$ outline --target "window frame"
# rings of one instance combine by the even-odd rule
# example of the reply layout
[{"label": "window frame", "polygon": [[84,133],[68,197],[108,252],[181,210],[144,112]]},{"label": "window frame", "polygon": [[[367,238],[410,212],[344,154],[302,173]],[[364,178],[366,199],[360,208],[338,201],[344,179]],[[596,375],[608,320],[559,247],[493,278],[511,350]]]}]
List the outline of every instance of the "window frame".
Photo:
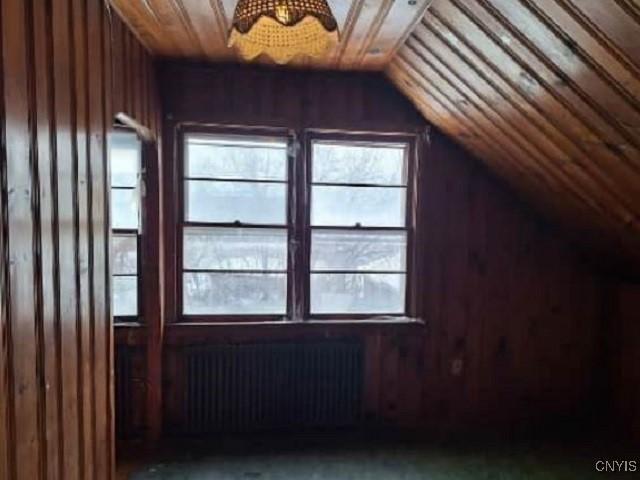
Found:
[{"label": "window frame", "polygon": [[[145,140],[132,128],[116,124],[113,128],[112,133],[122,133],[135,136],[139,145],[138,158],[139,162],[136,187],[129,187],[113,186],[111,176],[111,141],[109,145],[108,157],[109,161],[109,203],[111,207],[113,200],[112,190],[133,190],[138,192],[138,228],[114,228],[111,209],[109,213],[109,239],[110,259],[112,256],[113,238],[120,236],[135,236],[136,242],[136,271],[137,315],[113,315],[114,325],[132,325],[144,323],[142,283],[143,272],[142,251],[141,247],[142,243],[145,204],[144,199],[145,147]],[[113,277],[133,277],[133,274],[115,274],[112,267],[110,274],[110,280],[113,284]],[[109,309],[114,310],[112,304]]]},{"label": "window frame", "polygon": [[[284,128],[204,125],[190,124],[177,129],[175,140],[176,207],[175,212],[175,249],[172,253],[175,260],[175,298],[178,323],[261,323],[265,322],[296,323],[311,321],[377,321],[381,320],[406,321],[418,318],[417,297],[417,253],[415,248],[417,232],[418,135],[410,132],[350,132],[330,130],[308,129],[296,131]],[[186,175],[186,140],[190,135],[237,136],[287,139],[288,144],[287,165],[287,205],[286,226],[267,225],[259,226],[249,224],[250,228],[287,228],[287,287],[286,313],[282,315],[258,314],[185,314],[183,293],[184,263],[184,231],[190,227],[243,227],[248,224],[186,222],[186,209],[185,186],[188,179]],[[407,177],[404,227],[370,228],[377,231],[406,231],[407,238],[405,297],[405,308],[403,313],[393,314],[314,314],[310,313],[311,215],[312,145],[314,141],[357,143],[381,143],[394,144],[403,143],[407,144],[406,163]],[[357,230],[348,226],[345,230]],[[370,229],[362,226],[363,231]]]},{"label": "window frame", "polygon": [[[304,236],[303,243],[304,257],[302,261],[304,285],[304,320],[356,320],[395,319],[399,320],[418,317],[414,302],[416,285],[415,270],[415,240],[417,225],[416,213],[417,205],[416,191],[417,170],[416,151],[417,139],[415,135],[399,133],[358,133],[315,130],[308,130],[304,136],[305,190],[306,195],[303,201],[305,211]],[[321,226],[311,227],[313,176],[313,142],[356,144],[364,145],[371,144],[406,144],[406,181],[405,220],[404,227],[349,227]],[[405,306],[403,313],[311,313],[311,259],[312,237],[314,229],[332,231],[373,231],[406,232],[407,238],[406,257]],[[363,185],[343,183],[345,187]]]},{"label": "window frame", "polygon": [[[193,323],[248,322],[257,321],[261,322],[276,321],[285,321],[291,318],[290,302],[293,271],[291,257],[291,247],[293,222],[291,190],[293,164],[295,156],[291,155],[291,149],[295,140],[295,135],[289,129],[244,127],[192,127],[181,129],[177,141],[178,160],[177,165],[177,185],[176,190],[178,198],[176,242],[176,301],[178,318],[182,321]],[[201,228],[225,228],[280,229],[287,231],[286,301],[284,314],[184,314],[184,235],[185,229],[190,227]],[[188,136],[202,135],[257,138],[284,139],[287,144],[287,166],[286,191],[286,216],[284,225],[250,224],[235,222],[228,223],[220,222],[191,222],[186,219],[186,211],[185,184],[190,179],[186,174],[187,156],[186,149]],[[247,183],[262,183],[258,181],[247,181]],[[283,182],[273,182],[279,184]]]}]

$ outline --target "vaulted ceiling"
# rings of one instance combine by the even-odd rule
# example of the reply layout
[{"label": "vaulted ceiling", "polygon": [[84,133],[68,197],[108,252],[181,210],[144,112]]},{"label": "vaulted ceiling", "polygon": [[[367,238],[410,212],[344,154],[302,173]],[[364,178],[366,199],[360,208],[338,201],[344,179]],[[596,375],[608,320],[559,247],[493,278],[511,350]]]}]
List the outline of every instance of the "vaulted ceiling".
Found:
[{"label": "vaulted ceiling", "polygon": [[[469,148],[546,213],[557,218],[576,235],[630,264],[640,266],[640,0],[329,0],[340,26],[341,42],[327,57],[312,66],[354,69],[384,69],[397,88],[404,92],[431,122]],[[110,0],[151,51],[164,56],[204,57],[214,60],[231,60],[233,52],[226,48],[226,35],[236,0]]]},{"label": "vaulted ceiling", "polygon": [[507,178],[541,208],[561,219],[576,235],[605,248],[622,259],[638,262],[640,258],[640,5],[637,0],[436,0],[386,71],[398,88],[411,98],[429,120],[475,152],[496,171]]}]

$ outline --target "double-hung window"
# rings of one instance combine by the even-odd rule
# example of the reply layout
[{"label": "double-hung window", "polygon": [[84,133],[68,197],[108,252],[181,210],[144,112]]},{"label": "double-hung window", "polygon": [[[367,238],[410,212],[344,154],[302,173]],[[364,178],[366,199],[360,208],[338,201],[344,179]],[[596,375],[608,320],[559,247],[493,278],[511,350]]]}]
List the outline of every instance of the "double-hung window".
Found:
[{"label": "double-hung window", "polygon": [[405,314],[406,307],[408,226],[407,222],[408,144],[319,141],[312,142],[311,155],[311,196],[310,209],[311,223],[310,314],[396,315]]},{"label": "double-hung window", "polygon": [[283,316],[287,314],[288,176],[287,138],[281,138],[188,134],[184,140],[184,182],[183,186],[184,214],[182,246],[182,306],[184,315],[260,315]]},{"label": "double-hung window", "polygon": [[136,134],[128,131],[118,130],[111,136],[110,153],[111,220],[112,296],[112,312],[117,321],[137,320],[139,316],[138,287],[140,214],[140,197],[141,143]]},{"label": "double-hung window", "polygon": [[234,131],[230,134],[213,131],[184,133],[182,139],[181,224],[178,253],[179,269],[177,278],[182,317],[207,321],[229,317],[240,320],[255,317],[302,321],[311,318],[364,318],[384,316],[404,317],[413,315],[410,306],[411,248],[414,229],[413,221],[411,152],[413,147],[411,136],[340,136],[304,134],[305,143],[295,148],[294,138],[289,136],[257,136]]}]

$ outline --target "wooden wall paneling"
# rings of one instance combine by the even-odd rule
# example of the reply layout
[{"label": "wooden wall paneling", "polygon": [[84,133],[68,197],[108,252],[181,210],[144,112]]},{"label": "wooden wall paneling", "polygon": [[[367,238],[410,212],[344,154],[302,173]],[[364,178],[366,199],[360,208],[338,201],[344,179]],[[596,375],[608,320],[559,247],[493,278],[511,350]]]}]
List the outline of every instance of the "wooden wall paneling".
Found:
[{"label": "wooden wall paneling", "polygon": [[561,195],[563,190],[568,197],[578,196],[578,200],[566,199],[577,208],[581,208],[581,200],[586,203],[595,204],[593,208],[599,208],[594,200],[586,197],[571,181],[567,181],[563,176],[558,174],[556,169],[547,165],[545,153],[541,151],[539,146],[544,144],[545,140],[535,143],[530,140],[532,132],[527,132],[529,123],[525,121],[515,129],[509,126],[501,126],[504,117],[496,117],[488,103],[481,105],[477,103],[473,93],[466,93],[455,85],[449,84],[441,70],[437,70],[424,56],[418,56],[422,53],[412,49],[413,44],[408,43],[406,49],[407,60],[416,62],[423,73],[423,78],[433,79],[437,82],[441,80],[441,92],[454,104],[458,106],[461,114],[467,117],[472,124],[482,126],[482,130],[493,138],[494,142],[501,142],[514,158],[522,157],[524,152],[532,156],[534,167],[543,173],[547,182],[557,186],[558,191],[557,195]]},{"label": "wooden wall paneling", "polygon": [[614,285],[614,290],[608,306],[608,311],[611,316],[606,319],[609,325],[608,332],[611,338],[610,359],[610,396],[611,414],[608,418],[613,420],[614,428],[618,435],[640,442],[640,416],[637,407],[640,396],[640,366],[640,323],[637,305],[640,301],[640,285],[620,282]]},{"label": "wooden wall paneling", "polygon": [[[0,478],[8,478],[13,469],[13,457],[9,440],[13,438],[12,397],[10,382],[12,367],[12,358],[10,348],[12,344],[10,317],[9,295],[10,284],[8,231],[9,225],[9,216],[7,174],[7,153],[4,140],[6,135],[4,125],[0,125],[0,133],[2,141],[0,145],[0,439],[4,440],[0,446]],[[4,51],[4,41],[2,17],[2,12],[0,8],[0,52]],[[4,63],[0,60],[0,91],[4,93]],[[0,95],[0,118],[5,118],[4,95]]]},{"label": "wooden wall paneling", "polygon": [[[112,328],[109,310],[107,159],[107,138],[113,122],[112,71],[113,56],[126,54],[111,49],[112,22],[100,0],[71,0],[23,1],[9,0],[0,5],[0,44],[2,76],[0,87],[2,158],[0,193],[2,269],[0,303],[0,477],[10,479],[110,479],[113,473],[112,428]],[[156,118],[157,110],[144,112],[141,90],[146,90],[141,75],[129,89],[138,114]],[[140,51],[137,60],[144,65],[153,66]]]},{"label": "wooden wall paneling", "polygon": [[52,145],[52,138],[55,128],[53,109],[53,87],[52,82],[53,72],[51,35],[52,31],[51,17],[45,8],[34,8],[32,12],[33,16],[34,48],[34,73],[36,93],[37,147],[40,208],[40,224],[42,284],[42,309],[45,369],[41,387],[46,393],[45,399],[46,453],[46,478],[55,479],[61,478],[62,460],[61,449],[62,427],[60,423],[60,380],[59,375],[60,355],[59,334],[60,290],[57,271],[57,186],[54,179],[56,172],[55,150]]},{"label": "wooden wall paneling", "polygon": [[[532,109],[527,107],[527,101],[511,89],[506,93],[495,85],[496,79],[491,79],[477,70],[475,65],[460,62],[457,56],[447,59],[448,54],[457,55],[450,48],[429,32],[420,31],[414,34],[415,43],[411,41],[407,43],[407,47],[420,54],[421,58],[426,62],[438,65],[450,74],[445,80],[466,93],[465,98],[481,108],[494,124],[494,129],[499,128],[508,135],[512,132],[523,139],[523,149],[532,157],[540,155],[537,161],[544,165],[547,171],[560,178],[579,195],[582,202],[595,203],[593,199],[582,194],[582,189],[574,187],[578,179],[603,194],[603,202],[623,204],[619,207],[621,218],[626,219],[629,215],[623,205],[628,201],[619,197],[612,189],[611,182],[601,176],[598,171],[592,172],[587,167],[575,169],[571,158],[587,153],[577,147],[563,134],[547,126],[548,120]],[[562,173],[563,168],[571,174],[571,179]],[[604,209],[597,204],[595,206],[601,214]],[[547,167],[547,159],[551,159],[553,165]],[[496,90],[502,93],[496,96]],[[559,170],[555,165],[563,166]],[[610,164],[612,157],[606,161]]]},{"label": "wooden wall paneling", "polygon": [[512,194],[470,161],[471,157],[436,131],[432,137],[433,150],[425,159],[426,182],[424,202],[432,207],[423,213],[428,243],[425,271],[428,279],[424,296],[429,327],[424,349],[424,423],[433,429],[458,430],[503,428],[510,429],[542,422],[546,415],[579,414],[591,397],[590,376],[597,363],[595,330],[598,324],[599,301],[597,280],[558,238],[558,233],[538,218],[526,212]]},{"label": "wooden wall paneling", "polygon": [[[505,25],[512,27],[517,24],[517,30],[528,39],[533,48],[546,57],[557,70],[562,71],[571,76],[576,85],[602,106],[616,112],[618,123],[625,129],[633,125],[637,125],[640,120],[638,81],[633,72],[624,66],[592,37],[561,7],[547,0],[541,1],[528,0],[519,4],[490,0],[482,1],[487,10],[496,16],[505,20]],[[549,42],[549,38],[557,38],[561,42]]]},{"label": "wooden wall paneling", "polygon": [[[543,221],[479,165],[470,153],[458,147],[436,130],[421,158],[423,175],[420,221],[423,230],[425,286],[422,311],[429,325],[424,339],[419,335],[364,332],[368,370],[364,409],[378,419],[405,426],[418,422],[430,428],[448,430],[531,425],[552,413],[578,414],[576,406],[589,401],[588,370],[595,365],[593,328],[597,306],[597,283],[592,274],[578,267],[580,260],[564,245],[561,234]],[[164,63],[159,73],[167,115],[164,127],[164,186],[173,189],[176,164],[175,133],[182,123],[287,126],[291,128],[378,129],[424,130],[423,122],[388,86],[372,77],[301,72],[293,78],[282,70],[224,66],[214,69],[191,64]],[[513,180],[546,211],[579,218],[581,228],[593,228],[587,220],[593,213],[574,189],[569,210],[566,191],[571,183],[550,170],[545,161],[554,144],[535,145],[529,138],[536,130],[513,134],[513,119],[484,99],[485,92],[463,79],[480,75],[463,62],[463,72],[453,73],[441,60],[416,43],[416,51],[431,56],[427,71],[417,52],[403,53],[388,70],[398,87],[428,96],[416,103],[421,109],[443,120],[451,133],[485,153],[500,151],[489,159],[492,166]],[[272,337],[268,326],[246,329],[238,326],[232,338],[225,333],[226,327],[200,327],[169,323],[166,342],[173,343],[267,340]],[[180,424],[175,374],[179,353],[166,354],[165,411],[173,430]],[[173,261],[175,197],[165,194],[165,254],[168,264]],[[165,308],[175,310],[175,263],[165,290]],[[524,147],[536,157],[537,163],[518,163]],[[275,103],[266,99],[275,87],[288,94]],[[494,131],[495,122],[500,122],[509,139]],[[553,323],[558,323],[557,337],[550,341]],[[592,292],[585,302],[577,292]],[[549,201],[535,194],[548,191]],[[584,341],[572,341],[585,330]],[[612,225],[604,219],[602,230]],[[170,322],[180,319],[175,311]]]},{"label": "wooden wall paneling", "polygon": [[[457,128],[461,125],[465,127],[467,131],[460,138],[465,140],[473,146],[474,151],[485,152],[493,151],[500,163],[507,166],[504,175],[513,180],[513,175],[522,175],[523,180],[517,183],[522,188],[526,188],[527,184],[535,181],[546,189],[554,192],[554,198],[561,189],[555,182],[547,182],[546,174],[536,166],[519,164],[516,160],[519,151],[509,141],[491,134],[484,125],[484,123],[479,124],[471,121],[468,116],[455,101],[449,97],[440,89],[431,82],[405,59],[401,53],[395,63],[403,79],[419,86],[421,95],[427,95],[430,101],[428,107],[433,108],[439,105],[443,109],[442,114],[443,118],[448,120],[444,125],[448,128]],[[461,102],[468,102],[462,97]]]},{"label": "wooden wall paneling", "polygon": [[74,195],[74,166],[75,144],[71,95],[75,94],[73,78],[74,65],[70,23],[71,14],[69,1],[57,0],[53,3],[53,32],[55,107],[57,176],[58,236],[60,299],[61,399],[61,425],[63,425],[63,478],[80,478],[80,436],[78,418],[80,411],[78,388],[78,370],[79,366],[77,336],[77,317],[76,251]]},{"label": "wooden wall paneling", "polygon": [[572,1],[566,1],[561,4],[579,18],[584,23],[590,26],[590,31],[599,41],[620,58],[620,61],[638,66],[638,45],[633,39],[637,31],[637,24],[634,20],[633,12],[634,6],[629,2],[616,2],[608,5],[596,0],[585,0],[580,2]]},{"label": "wooden wall paneling", "polygon": [[[118,21],[122,37],[122,48],[121,53],[116,51],[118,57],[122,57],[122,74],[123,78],[122,91],[122,112],[133,112],[132,103],[133,69],[133,58],[135,45],[132,44],[132,36],[129,31],[123,23]],[[116,75],[119,75],[119,71],[115,71]]]},{"label": "wooden wall paneling", "polygon": [[[450,137],[472,146],[474,151],[486,157],[489,150],[489,145],[485,143],[484,137],[476,133],[473,127],[468,127],[462,122],[448,121],[452,115],[451,110],[447,109],[445,103],[441,103],[421,82],[418,77],[409,75],[408,69],[404,70],[399,66],[401,59],[388,66],[387,73],[397,87],[416,102],[416,106],[424,115],[434,119]],[[533,191],[529,185],[532,175],[526,176],[521,166],[513,162],[506,162],[514,168],[507,169],[503,164],[492,161],[490,156],[487,161],[498,175],[516,185],[521,190],[525,191],[529,198]],[[415,99],[420,97],[425,97],[424,101]]]},{"label": "wooden wall paneling", "polygon": [[34,210],[38,204],[32,205],[35,169],[37,169],[37,159],[32,148],[35,137],[34,126],[30,117],[31,97],[33,84],[29,72],[31,56],[28,30],[28,12],[22,2],[10,1],[2,3],[2,16],[5,128],[4,134],[7,160],[6,177],[8,188],[8,218],[9,226],[7,238],[9,258],[10,280],[8,292],[10,332],[13,345],[9,352],[12,357],[9,379],[9,392],[13,427],[11,432],[13,438],[7,440],[13,446],[12,468],[8,476],[22,478],[39,478],[44,467],[40,424],[42,412],[42,393],[39,389],[37,377],[41,374],[36,330],[41,326],[42,314],[37,296],[37,260],[35,250],[37,235],[34,231]]},{"label": "wooden wall paneling", "polygon": [[[380,362],[379,380],[380,388],[379,393],[380,393],[378,417],[378,422],[384,425],[395,426],[399,425],[399,391],[401,387],[399,383],[400,370],[408,367],[408,365],[401,364],[398,344],[399,340],[397,336],[392,333],[380,334],[380,347],[376,361]],[[411,387],[403,385],[404,389]]]},{"label": "wooden wall paneling", "polygon": [[[161,163],[163,180],[162,187],[163,194],[162,207],[163,223],[162,230],[163,234],[164,278],[163,307],[165,320],[167,324],[178,322],[178,305],[176,276],[178,271],[176,256],[172,252],[176,252],[176,237],[175,226],[178,222],[177,199],[178,183],[168,179],[180,178],[177,162],[166,160],[171,157],[176,158],[177,152],[176,138],[179,133],[175,126],[169,127],[170,123],[168,120],[165,127],[163,125],[162,146],[163,158]],[[167,118],[171,118],[169,113]]]},{"label": "wooden wall paneling", "polygon": [[[397,51],[403,44],[425,13],[432,0],[417,2],[392,2],[386,5],[386,16],[380,16],[367,37],[367,43],[361,45],[358,54],[358,65],[374,69],[381,69],[389,63]],[[407,21],[409,19],[414,21]]]},{"label": "wooden wall paneling", "polygon": [[[159,208],[147,208],[144,213],[143,226],[142,270],[144,285],[144,291],[148,294],[143,296],[142,312],[147,325],[146,368],[147,374],[145,384],[147,397],[145,410],[147,431],[147,440],[154,445],[159,439],[162,432],[162,390],[164,319],[162,312],[161,293],[163,285],[162,276],[164,272],[162,265],[161,216]],[[144,142],[143,147],[143,156],[145,163],[144,179],[145,183],[145,195],[144,200],[148,206],[158,206],[162,205],[161,188],[161,167],[156,142]]]},{"label": "wooden wall paneling", "polygon": [[147,206],[143,211],[142,228],[141,276],[144,287],[140,307],[143,327],[134,329],[116,324],[117,334],[114,341],[118,344],[128,344],[132,336],[136,338],[136,344],[147,346],[138,370],[147,376],[135,381],[136,398],[143,398],[139,403],[136,399],[136,415],[127,420],[138,422],[128,426],[126,430],[146,435],[151,447],[159,437],[162,425],[161,397],[163,312],[161,306],[160,280],[162,259],[160,253],[160,212],[152,207],[160,204],[161,178],[158,152],[160,137],[158,130],[160,113],[158,92],[156,86],[154,60],[116,14],[109,18],[111,36],[104,55],[112,60],[106,67],[112,72],[109,76],[114,86],[105,90],[113,92],[113,98],[106,100],[110,113],[109,125],[113,124],[115,115],[125,115],[129,120],[126,126],[144,129],[143,156],[144,201]]},{"label": "wooden wall paneling", "polygon": [[[0,337],[1,342],[0,347],[0,438],[7,439],[11,437],[9,421],[9,413],[10,405],[9,401],[8,376],[8,372],[11,368],[6,345],[9,341],[7,337],[9,333],[8,322],[7,299],[5,294],[8,284],[5,279],[9,275],[5,275],[6,270],[3,268],[1,273],[0,286],[1,286],[0,299]],[[11,455],[9,442],[4,442],[0,451],[0,474],[7,479],[11,468]],[[2,248],[3,262],[5,258],[4,253],[4,235],[0,232],[0,247]],[[6,202],[3,188],[0,208],[4,209]],[[3,214],[3,220],[6,218]]]},{"label": "wooden wall paneling", "polygon": [[[631,173],[615,154],[599,142],[593,142],[593,134],[584,131],[579,120],[570,117],[566,121],[562,121],[563,116],[572,115],[560,105],[560,111],[556,110],[545,113],[543,109],[550,110],[543,102],[539,107],[534,95],[521,94],[522,89],[515,85],[504,72],[504,63],[494,64],[492,69],[486,68],[485,64],[487,52],[482,52],[472,44],[465,44],[461,34],[456,33],[460,39],[454,48],[446,35],[454,28],[460,28],[467,36],[469,30],[473,30],[474,24],[463,24],[458,27],[444,26],[438,19],[440,14],[435,10],[425,21],[424,25],[429,29],[415,33],[416,40],[425,48],[442,55],[442,61],[456,72],[465,72],[465,65],[460,65],[461,58],[479,72],[480,78],[473,73],[461,76],[467,79],[466,83],[481,92],[485,99],[501,98],[506,101],[503,117],[508,119],[513,108],[526,117],[523,121],[511,127],[510,132],[526,128],[530,123],[534,129],[530,132],[530,138],[535,139],[539,134],[549,138],[556,154],[548,153],[545,158],[553,159],[555,163],[562,166],[558,171],[571,183],[583,182],[596,191],[607,195],[604,206],[612,203],[623,204],[619,207],[623,220],[628,218],[629,213],[625,214],[624,205],[629,200],[617,194],[616,187],[627,184],[631,191],[638,190],[628,180]],[[592,166],[590,162],[579,162],[572,160],[588,154],[593,159],[601,161]],[[616,173],[610,169],[612,164],[619,164],[620,176],[608,177]],[[458,14],[455,18],[456,23],[462,22],[465,17]],[[493,102],[494,108],[500,108],[503,101]],[[510,66],[513,62],[507,56],[505,62]],[[491,41],[484,37],[484,43],[491,45]],[[604,171],[606,175],[598,168],[598,163]],[[448,52],[455,52],[452,56],[448,56]],[[557,151],[562,153],[559,158]]]},{"label": "wooden wall paneling", "polygon": [[90,234],[88,203],[90,195],[88,174],[90,174],[88,132],[89,97],[87,43],[87,8],[85,0],[73,0],[72,5],[72,20],[73,30],[72,51],[75,52],[74,69],[75,79],[72,79],[73,90],[72,94],[75,110],[72,114],[75,131],[75,181],[74,202],[77,206],[76,218],[74,227],[76,239],[76,262],[78,302],[77,311],[77,324],[78,388],[80,452],[80,462],[81,478],[87,478],[92,475],[93,461],[92,452],[95,441],[92,430],[92,409],[91,396],[92,384],[90,366],[91,351],[90,338],[93,321],[89,295],[91,288],[89,274],[89,256],[92,238]]},{"label": "wooden wall paneling", "polygon": [[102,110],[103,116],[102,120],[103,156],[102,170],[104,190],[104,211],[105,246],[104,250],[106,268],[104,273],[105,293],[105,318],[104,331],[105,339],[104,366],[108,374],[102,381],[107,395],[105,422],[107,427],[104,433],[106,441],[107,454],[104,460],[106,466],[105,473],[106,479],[111,479],[115,474],[116,455],[115,450],[115,393],[114,376],[115,360],[115,336],[111,306],[111,264],[109,244],[111,236],[110,227],[110,191],[107,187],[110,183],[110,175],[109,150],[111,130],[114,116],[117,110],[115,102],[116,96],[116,88],[113,71],[114,45],[113,30],[116,24],[108,10],[101,8],[101,40],[102,63],[103,71]]},{"label": "wooden wall paneling", "polygon": [[[593,225],[593,215],[587,212],[584,205],[576,205],[573,209],[568,208],[567,202],[561,203],[558,197],[565,197],[566,193],[559,186],[551,185],[535,166],[518,162],[519,155],[517,151],[513,153],[503,153],[500,140],[487,139],[486,130],[479,131],[476,125],[470,122],[466,115],[450,100],[443,96],[440,91],[432,90],[417,73],[411,73],[414,69],[399,56],[387,72],[399,87],[414,97],[418,96],[429,99],[428,106],[423,102],[417,103],[430,117],[443,119],[440,123],[448,133],[470,147],[484,158],[491,169],[517,188],[524,198],[539,211],[543,212],[558,224],[571,225],[570,230],[574,232],[573,237],[584,241],[585,236],[601,239],[609,237],[611,228],[607,222],[595,229]],[[621,245],[617,248],[629,248]],[[616,240],[622,241],[622,237]]]},{"label": "wooden wall paneling", "polygon": [[[535,174],[537,182],[512,182],[519,190],[528,187],[536,204],[546,197],[548,207],[541,208],[548,217],[556,217],[589,247],[595,247],[605,266],[637,273],[640,263],[638,243],[640,142],[638,131],[640,108],[637,97],[640,81],[639,71],[633,48],[621,35],[632,39],[640,30],[637,12],[626,2],[615,2],[603,13],[602,2],[563,0],[480,0],[476,2],[442,0],[433,4],[386,70],[393,80],[437,125],[451,133],[464,121],[467,135],[458,134],[459,141],[479,154],[494,171],[506,170],[508,178],[523,167]],[[473,134],[479,130],[484,135],[499,139],[482,148]],[[437,103],[444,103],[449,115],[440,114],[429,108],[435,94]],[[505,141],[522,150],[518,155],[504,155]]]},{"label": "wooden wall paneling", "polygon": [[381,373],[382,365],[382,335],[364,335],[364,352],[365,358],[364,365],[365,371],[364,373],[366,380],[363,391],[363,412],[365,416],[365,421],[373,424],[377,419],[381,410],[381,391],[382,387],[381,382],[382,377]]},{"label": "wooden wall paneling", "polygon": [[108,74],[104,52],[104,21],[105,13],[102,5],[95,2],[87,2],[87,11],[88,47],[87,54],[89,59],[97,60],[97,65],[88,70],[88,83],[90,87],[88,104],[89,112],[88,124],[89,158],[91,190],[90,231],[92,249],[90,253],[92,300],[91,304],[93,320],[90,331],[92,349],[90,359],[90,377],[92,384],[92,435],[94,439],[92,448],[93,464],[92,478],[109,480],[111,473],[111,458],[110,431],[112,427],[109,412],[111,401],[109,397],[111,390],[107,383],[111,377],[111,364],[108,358],[110,339],[112,329],[109,312],[109,297],[107,291],[107,276],[109,272],[108,255],[108,246],[109,224],[106,210],[108,206],[106,169],[107,165],[107,140],[105,136],[105,102]]},{"label": "wooden wall paneling", "polygon": [[[445,9],[435,10],[425,20],[425,25],[446,42],[446,33],[458,40],[459,47],[464,51],[476,50],[476,53],[466,58],[474,58],[473,63],[476,67],[485,71],[490,78],[506,93],[505,98],[510,101],[517,101],[516,105],[531,115],[536,115],[540,120],[540,125],[545,126],[550,124],[567,139],[573,142],[573,146],[567,150],[588,149],[589,154],[598,153],[596,159],[603,157],[616,164],[622,169],[630,167],[624,163],[638,155],[633,149],[617,154],[598,139],[599,133],[575,113],[575,108],[556,99],[557,95],[555,91],[546,102],[541,101],[543,97],[535,94],[541,89],[549,91],[549,87],[541,78],[542,73],[532,72],[529,64],[520,62],[517,48],[509,46],[519,44],[516,40],[510,41],[507,47],[494,32],[490,32],[484,29],[478,18],[474,16],[472,7],[461,10]],[[621,141],[619,134],[609,125],[603,124],[601,118],[597,125],[617,142]],[[482,52],[477,48],[479,44],[487,46]],[[583,169],[588,169],[589,165],[577,164]],[[543,73],[549,68],[541,65]],[[585,104],[579,100],[578,105]]]},{"label": "wooden wall paneling", "polygon": [[[414,129],[423,122],[419,113],[397,92],[389,88],[388,82],[382,75],[351,72],[340,72],[328,73],[309,71],[299,72],[293,77],[281,68],[265,68],[227,64],[213,66],[195,63],[183,63],[167,61],[160,65],[160,93],[165,102],[165,116],[171,117],[176,123],[183,122],[232,124],[256,126],[298,126],[318,128],[349,129],[380,131],[404,131]],[[328,97],[342,99],[340,104],[329,103]],[[265,100],[272,91],[278,94],[270,101]],[[273,91],[268,86],[273,79]]]}]

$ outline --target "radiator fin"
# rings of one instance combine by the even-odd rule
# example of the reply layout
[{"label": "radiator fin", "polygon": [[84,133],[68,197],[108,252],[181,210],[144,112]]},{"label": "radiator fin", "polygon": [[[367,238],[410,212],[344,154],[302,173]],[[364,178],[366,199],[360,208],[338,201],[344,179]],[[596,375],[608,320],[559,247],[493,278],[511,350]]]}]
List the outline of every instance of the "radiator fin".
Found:
[{"label": "radiator fin", "polygon": [[186,348],[186,383],[184,404],[187,433],[194,434],[299,428],[343,427],[355,424],[360,420],[362,408],[363,373],[363,350],[361,342],[348,340],[305,343],[236,344]]}]

